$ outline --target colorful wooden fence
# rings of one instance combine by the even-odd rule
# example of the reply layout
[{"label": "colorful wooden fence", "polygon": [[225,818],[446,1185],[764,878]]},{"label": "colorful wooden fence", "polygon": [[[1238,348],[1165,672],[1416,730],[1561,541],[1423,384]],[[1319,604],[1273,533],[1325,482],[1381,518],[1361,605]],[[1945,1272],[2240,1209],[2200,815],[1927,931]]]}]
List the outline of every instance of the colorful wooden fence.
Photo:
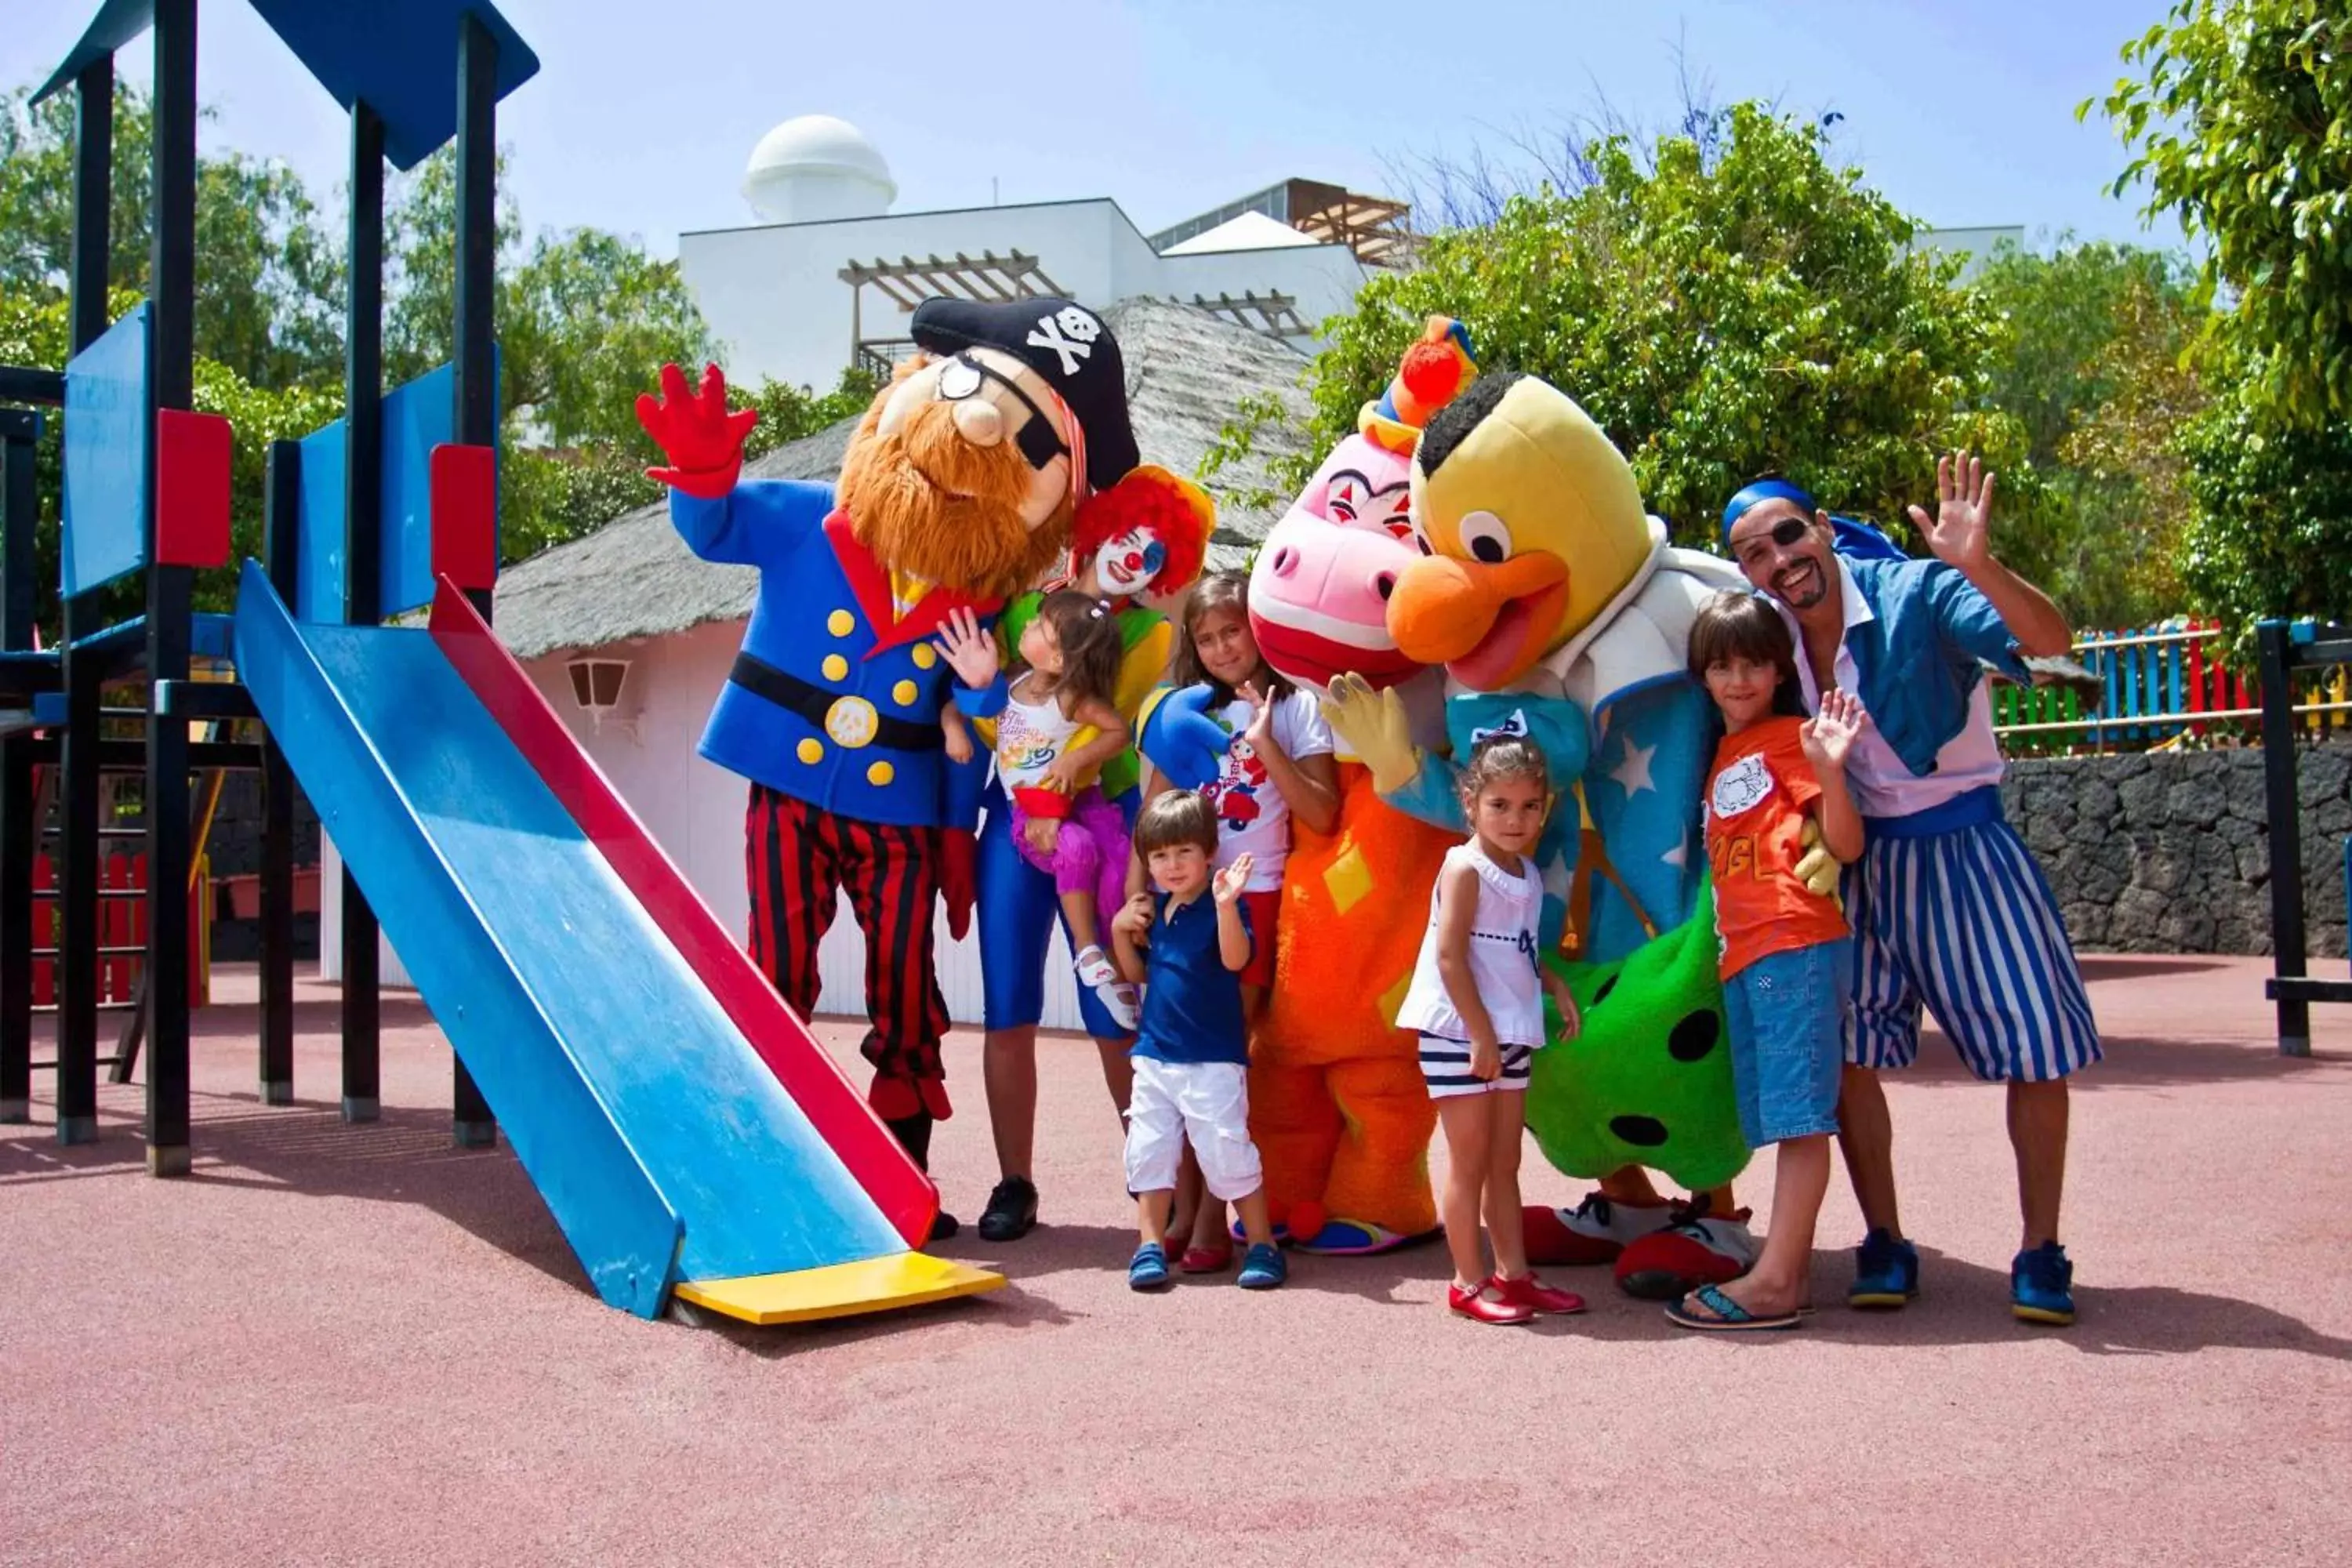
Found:
[{"label": "colorful wooden fence", "polygon": [[[100,1005],[116,1011],[137,1000],[137,982],[147,937],[143,889],[147,881],[145,855],[117,854],[101,859],[100,941],[98,972]],[[37,1010],[53,1012],[58,1003],[56,908],[58,897],[55,864],[45,853],[35,860],[33,914],[34,951],[33,1001]],[[190,892],[190,1005],[200,1008],[209,1003],[210,881],[201,876]]]},{"label": "colorful wooden fence", "polygon": [[[2073,652],[2103,687],[2099,701],[2088,704],[2073,686],[2023,689],[2001,682],[1993,689],[1995,728],[2010,755],[2047,755],[2088,751],[2138,751],[2194,737],[2202,743],[2257,744],[2261,699],[2259,685],[2251,674],[2225,663],[2219,623],[2191,620],[2153,628],[2084,633]],[[2298,673],[2295,712],[2313,735],[2352,733],[2352,671],[2337,666]]]}]

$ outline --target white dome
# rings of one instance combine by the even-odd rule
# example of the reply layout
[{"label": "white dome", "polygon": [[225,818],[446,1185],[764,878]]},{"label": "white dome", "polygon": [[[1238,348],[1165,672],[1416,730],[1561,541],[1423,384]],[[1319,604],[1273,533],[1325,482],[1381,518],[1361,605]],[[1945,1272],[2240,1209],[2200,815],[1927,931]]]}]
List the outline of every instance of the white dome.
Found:
[{"label": "white dome", "polygon": [[769,131],[751,151],[741,191],[758,216],[771,222],[793,223],[881,216],[896,198],[897,186],[879,151],[854,126],[832,115],[814,114],[790,119]]}]

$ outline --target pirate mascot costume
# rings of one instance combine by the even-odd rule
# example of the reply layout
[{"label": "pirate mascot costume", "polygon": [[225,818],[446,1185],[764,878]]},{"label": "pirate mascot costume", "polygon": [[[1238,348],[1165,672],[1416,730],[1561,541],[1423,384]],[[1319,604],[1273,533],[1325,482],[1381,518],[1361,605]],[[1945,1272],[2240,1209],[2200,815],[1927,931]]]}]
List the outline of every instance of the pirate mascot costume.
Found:
[{"label": "pirate mascot costume", "polygon": [[[1099,316],[1066,299],[1036,298],[998,304],[933,299],[915,311],[910,331],[919,352],[876,398],[848,446],[838,483],[741,479],[742,445],[757,412],[727,410],[724,379],[714,364],[693,391],[677,365],[664,367],[661,397],[640,397],[638,417],[669,461],[648,474],[670,487],[673,525],[700,559],[759,568],[761,585],[737,661],[709,720],[698,753],[751,781],[746,837],[751,953],[787,1003],[806,1017],[819,1002],[818,950],[845,889],[866,944],[868,1101],[919,1164],[926,1163],[932,1123],[951,1114],[939,1046],[949,1022],[934,964],[934,905],[944,891],[954,936],[969,929],[973,898],[973,837],[987,759],[957,765],[946,757],[940,716],[950,702],[976,718],[1003,708],[1003,680],[976,690],[958,680],[936,639],[951,616],[967,612],[983,626],[1065,552],[1076,503],[1136,466],[1119,349]],[[936,1234],[952,1234],[956,1222],[942,1213]]]}]

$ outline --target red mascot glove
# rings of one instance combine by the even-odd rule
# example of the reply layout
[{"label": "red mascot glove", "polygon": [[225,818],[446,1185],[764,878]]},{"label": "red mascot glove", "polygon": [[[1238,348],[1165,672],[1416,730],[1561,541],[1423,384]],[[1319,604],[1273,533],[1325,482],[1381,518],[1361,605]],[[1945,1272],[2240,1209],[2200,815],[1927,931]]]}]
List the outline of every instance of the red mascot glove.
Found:
[{"label": "red mascot glove", "polygon": [[741,466],[743,442],[759,417],[756,408],[729,413],[723,374],[716,364],[707,364],[699,392],[689,391],[683,370],[670,363],[661,369],[662,397],[640,394],[635,409],[641,425],[670,461],[668,468],[646,468],[646,477],[700,499],[720,500],[735,486]]},{"label": "red mascot glove", "polygon": [[947,830],[942,834],[940,886],[947,909],[950,936],[960,942],[968,934],[976,899],[975,857],[976,841],[974,833],[969,830]]}]

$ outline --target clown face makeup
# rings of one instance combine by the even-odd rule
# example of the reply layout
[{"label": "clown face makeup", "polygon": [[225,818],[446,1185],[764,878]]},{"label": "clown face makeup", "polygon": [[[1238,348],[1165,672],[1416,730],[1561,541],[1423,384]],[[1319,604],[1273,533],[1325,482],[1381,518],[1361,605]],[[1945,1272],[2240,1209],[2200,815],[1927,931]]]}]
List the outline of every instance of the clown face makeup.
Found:
[{"label": "clown face makeup", "polygon": [[1167,563],[1167,550],[1153,531],[1148,529],[1134,529],[1107,541],[1094,561],[1097,581],[1103,593],[1111,596],[1132,595],[1147,589]]}]

